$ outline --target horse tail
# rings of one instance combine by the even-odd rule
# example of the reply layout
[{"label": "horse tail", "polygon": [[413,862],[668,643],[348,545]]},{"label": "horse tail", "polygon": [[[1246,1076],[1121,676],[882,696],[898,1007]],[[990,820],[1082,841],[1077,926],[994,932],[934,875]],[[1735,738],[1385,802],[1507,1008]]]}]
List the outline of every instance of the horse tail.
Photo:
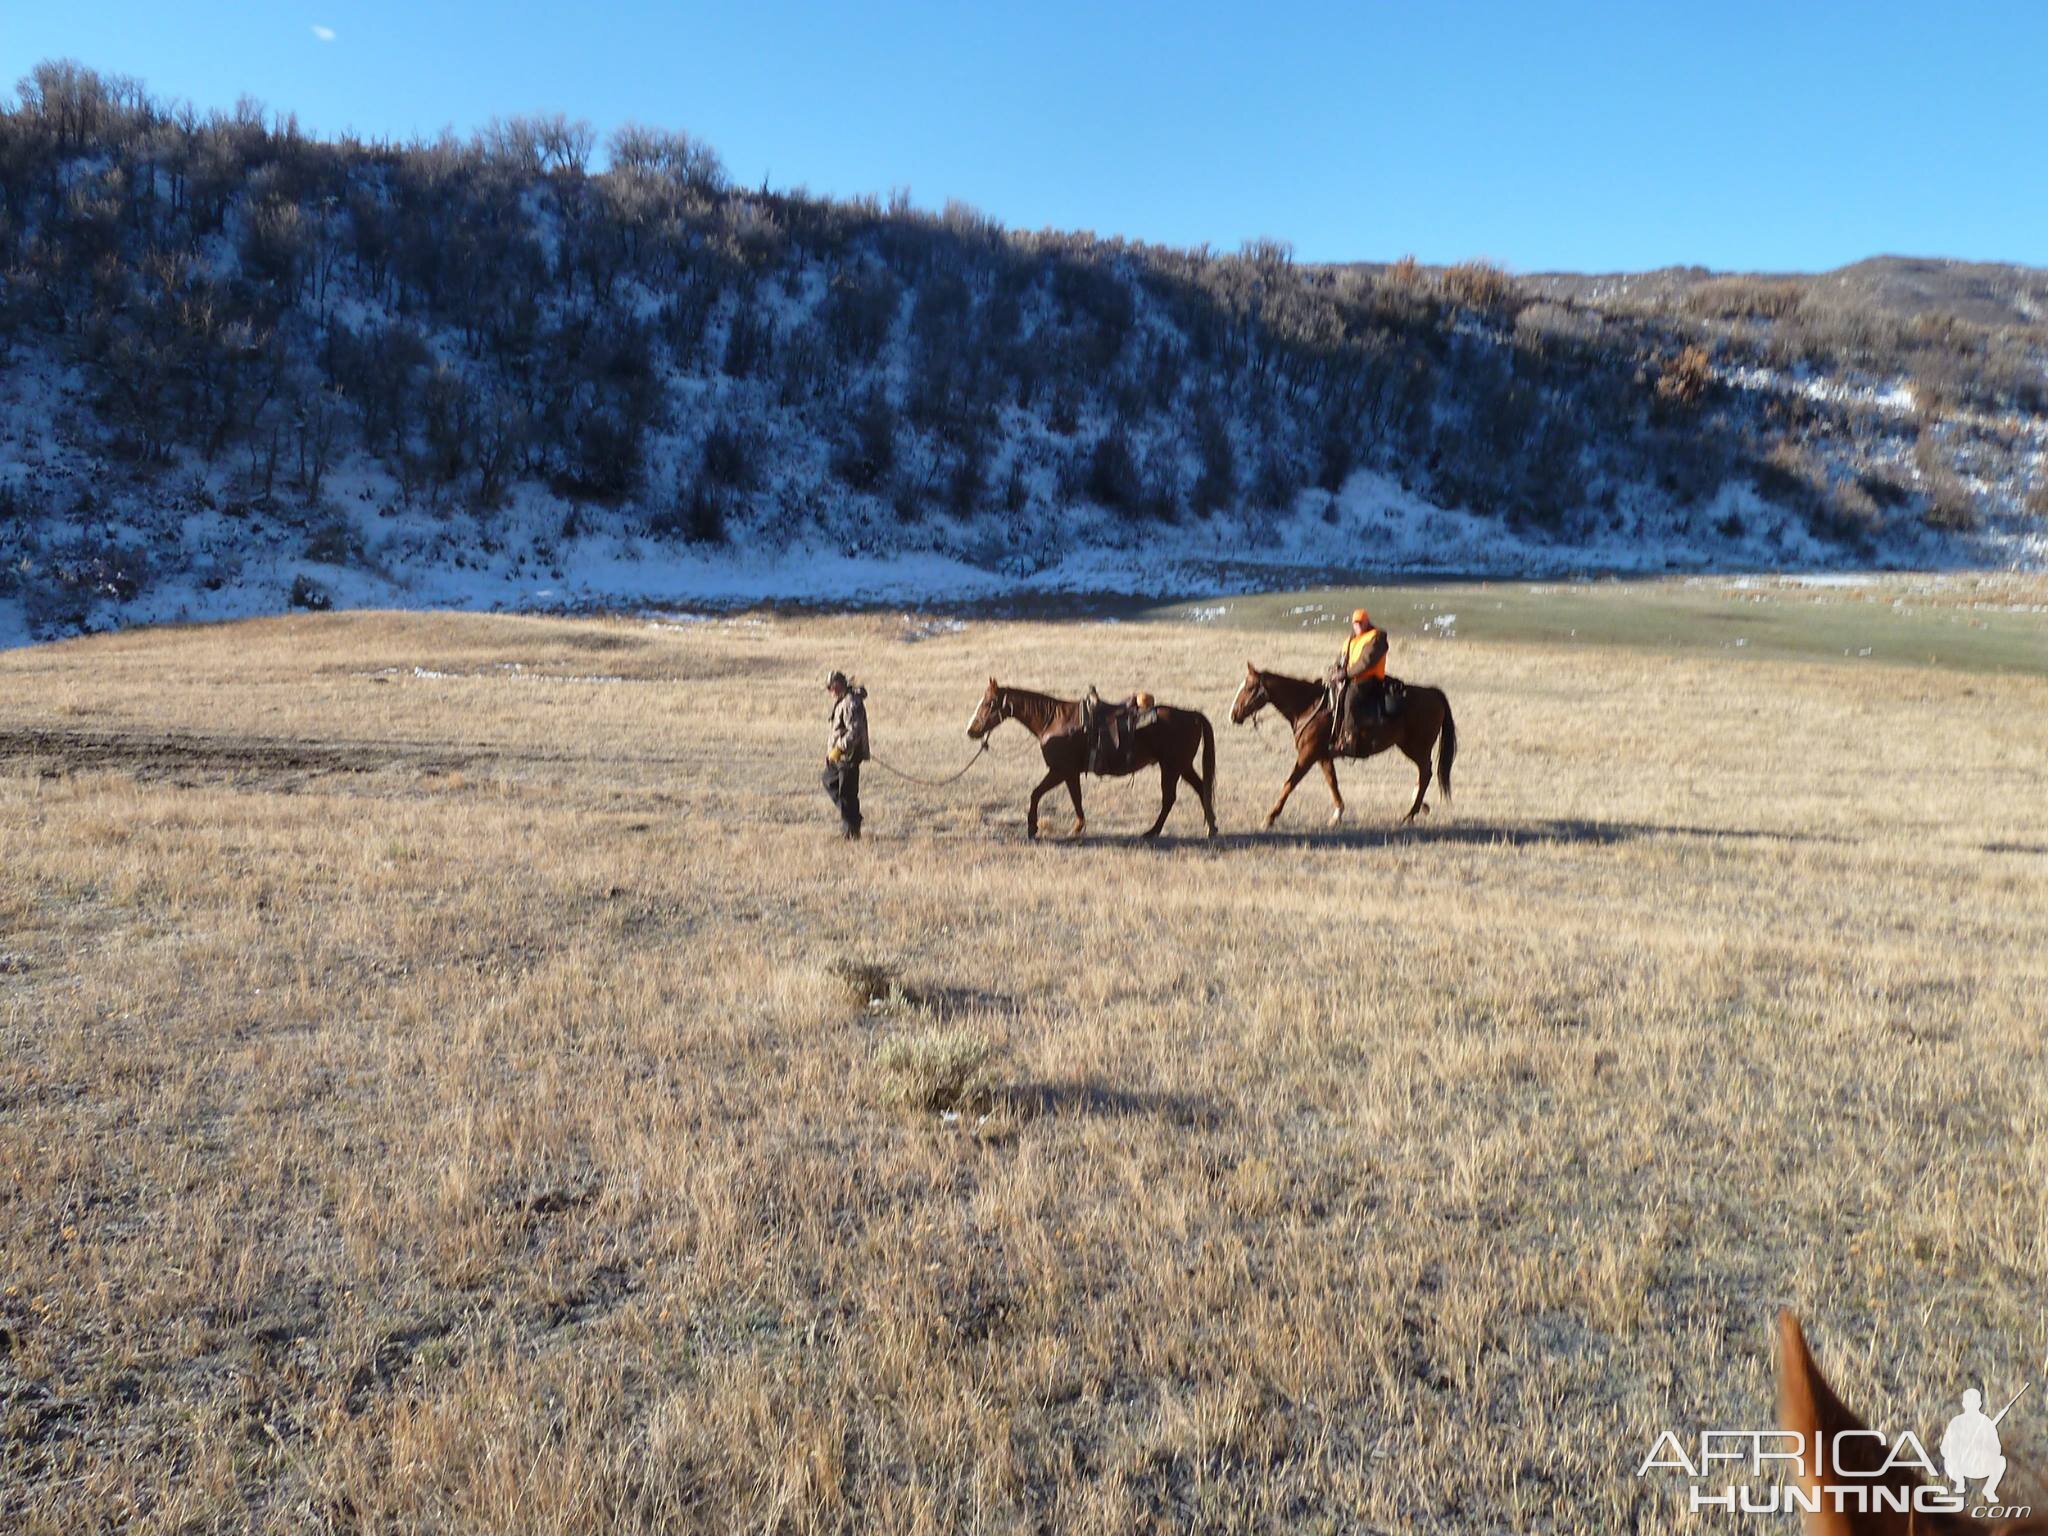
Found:
[{"label": "horse tail", "polygon": [[1215,736],[1213,727],[1206,714],[1197,714],[1196,718],[1200,721],[1202,734],[1202,768],[1201,773],[1204,798],[1213,804],[1216,768]]},{"label": "horse tail", "polygon": [[1437,773],[1440,790],[1447,804],[1451,801],[1451,772],[1457,749],[1457,737],[1455,723],[1447,695],[1442,695],[1444,699],[1444,716]]}]

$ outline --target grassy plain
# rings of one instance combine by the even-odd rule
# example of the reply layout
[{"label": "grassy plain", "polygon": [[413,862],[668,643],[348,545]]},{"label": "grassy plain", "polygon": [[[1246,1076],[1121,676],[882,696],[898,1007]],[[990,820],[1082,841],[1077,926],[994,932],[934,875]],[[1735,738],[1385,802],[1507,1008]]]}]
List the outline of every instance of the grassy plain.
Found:
[{"label": "grassy plain", "polygon": [[[340,614],[106,637],[0,655],[0,1521],[11,1531],[1546,1530],[1697,1529],[1674,1479],[1634,1474],[1659,1430],[1767,1423],[1771,1310],[1793,1304],[1849,1400],[1932,1439],[1964,1384],[2000,1401],[2040,1371],[2048,1198],[2043,996],[2048,996],[2048,629],[2039,588],[2005,583],[1989,597],[1934,583],[1917,616],[1861,591],[1801,587],[1451,588],[1374,593],[1403,675],[1448,689],[1461,733],[1455,813],[1395,831],[1412,779],[1394,762],[1347,767],[1342,828],[1311,779],[1273,834],[1254,830],[1288,766],[1284,732],[1226,724],[1243,660],[1309,673],[1334,644],[1303,598],[1177,606],[1114,623],[752,614],[694,622]],[[926,791],[868,770],[869,841],[840,844],[816,778],[829,664],[867,679],[878,752],[914,773],[950,772],[985,678],[1112,693],[1143,685],[1218,722],[1223,837],[1208,842],[1186,797],[1159,845],[1137,845],[1157,780],[1091,785],[1087,839],[1023,841],[1036,750],[1013,725],[957,787]],[[2009,1491],[2044,1503],[2048,1415],[2008,1419]]]}]

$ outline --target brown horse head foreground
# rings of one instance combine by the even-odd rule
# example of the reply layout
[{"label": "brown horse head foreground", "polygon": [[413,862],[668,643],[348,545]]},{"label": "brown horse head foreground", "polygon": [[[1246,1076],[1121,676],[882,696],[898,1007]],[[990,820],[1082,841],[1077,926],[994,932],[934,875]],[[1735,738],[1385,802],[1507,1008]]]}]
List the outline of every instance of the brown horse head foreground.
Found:
[{"label": "brown horse head foreground", "polygon": [[[1276,821],[1294,789],[1313,766],[1321,768],[1334,802],[1333,825],[1345,811],[1330,750],[1334,724],[1325,683],[1261,670],[1247,660],[1245,678],[1231,709],[1232,722],[1241,725],[1270,704],[1294,730],[1297,761],[1265,821],[1269,827]],[[1403,822],[1425,813],[1432,754],[1440,738],[1442,749],[1437,768],[1438,784],[1447,803],[1451,796],[1450,774],[1457,749],[1456,727],[1446,694],[1433,687],[1407,686],[1403,708],[1390,720],[1378,720],[1355,757],[1364,759],[1396,746],[1418,767],[1416,794]]]},{"label": "brown horse head foreground", "polygon": [[[1796,1316],[1785,1310],[1778,1317],[1778,1415],[1781,1426],[1801,1437],[1798,1483],[1810,1502],[1818,1502],[1820,1509],[1801,1507],[1807,1536],[2018,1536],[2048,1536],[2048,1519],[2034,1517],[2003,1520],[1981,1520],[1967,1513],[1914,1507],[1912,1495],[1921,1482],[1903,1467],[1885,1469],[1889,1446],[1835,1395],[1813,1358]],[[1841,1501],[1822,1490],[1847,1485],[1869,1489],[1871,1509],[1841,1508]]]},{"label": "brown horse head foreground", "polygon": [[[1037,837],[1039,802],[1048,791],[1064,782],[1075,810],[1074,834],[1078,836],[1086,829],[1079,781],[1083,772],[1091,771],[1081,702],[1002,685],[992,676],[968,727],[969,738],[982,739],[1004,720],[1015,720],[1038,738],[1047,773],[1032,791],[1027,816],[1027,836]],[[1133,735],[1135,753],[1129,772],[1156,764],[1160,770],[1162,800],[1157,818],[1143,835],[1156,838],[1174,805],[1180,781],[1184,779],[1198,794],[1210,837],[1218,833],[1213,804],[1215,780],[1214,728],[1201,712],[1159,704],[1154,722]],[[1201,773],[1194,771],[1198,751],[1201,758]]]}]

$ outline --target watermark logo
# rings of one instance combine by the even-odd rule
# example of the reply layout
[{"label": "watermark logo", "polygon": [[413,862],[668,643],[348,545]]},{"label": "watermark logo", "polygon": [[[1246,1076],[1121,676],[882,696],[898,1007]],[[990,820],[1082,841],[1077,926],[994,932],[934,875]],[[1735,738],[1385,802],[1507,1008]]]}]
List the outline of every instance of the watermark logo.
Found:
[{"label": "watermark logo", "polygon": [[1964,1493],[1968,1482],[1983,1478],[1982,1499],[1986,1505],[1996,1504],[1997,1488],[2007,1468],[1997,1427],[2030,1386],[2029,1381],[1995,1417],[1983,1414],[1981,1393],[1973,1387],[1962,1394],[1962,1411],[1949,1421],[1940,1444],[1945,1472],[1959,1495]]},{"label": "watermark logo", "polygon": [[[1675,1430],[1662,1431],[1637,1469],[1638,1477],[1678,1473],[1688,1481],[1688,1506],[1693,1514],[1715,1509],[1724,1513],[1967,1514],[1986,1519],[2026,1518],[2031,1507],[1998,1504],[1998,1489],[2007,1467],[1998,1427],[2033,1384],[2028,1381],[1994,1416],[1984,1413],[1981,1391],[1972,1387],[1961,1394],[1961,1411],[1949,1419],[1938,1443],[1939,1464],[1913,1430],[1891,1433],[1864,1427],[1804,1434],[1780,1429],[1702,1429],[1688,1439]],[[1827,1480],[1808,1487],[1799,1477],[1802,1464],[1828,1469]]]}]

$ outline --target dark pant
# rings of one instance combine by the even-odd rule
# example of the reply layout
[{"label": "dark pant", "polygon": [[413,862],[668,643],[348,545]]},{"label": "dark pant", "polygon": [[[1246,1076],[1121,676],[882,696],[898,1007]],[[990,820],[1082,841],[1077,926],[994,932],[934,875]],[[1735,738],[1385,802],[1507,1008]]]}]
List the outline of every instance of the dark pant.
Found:
[{"label": "dark pant", "polygon": [[860,764],[850,762],[826,766],[823,777],[823,786],[839,811],[847,835],[858,835],[862,824],[862,814],[859,802]]},{"label": "dark pant", "polygon": [[1386,685],[1380,678],[1358,678],[1350,682],[1345,699],[1345,717],[1340,735],[1346,745],[1353,748],[1361,746],[1380,718]]}]

